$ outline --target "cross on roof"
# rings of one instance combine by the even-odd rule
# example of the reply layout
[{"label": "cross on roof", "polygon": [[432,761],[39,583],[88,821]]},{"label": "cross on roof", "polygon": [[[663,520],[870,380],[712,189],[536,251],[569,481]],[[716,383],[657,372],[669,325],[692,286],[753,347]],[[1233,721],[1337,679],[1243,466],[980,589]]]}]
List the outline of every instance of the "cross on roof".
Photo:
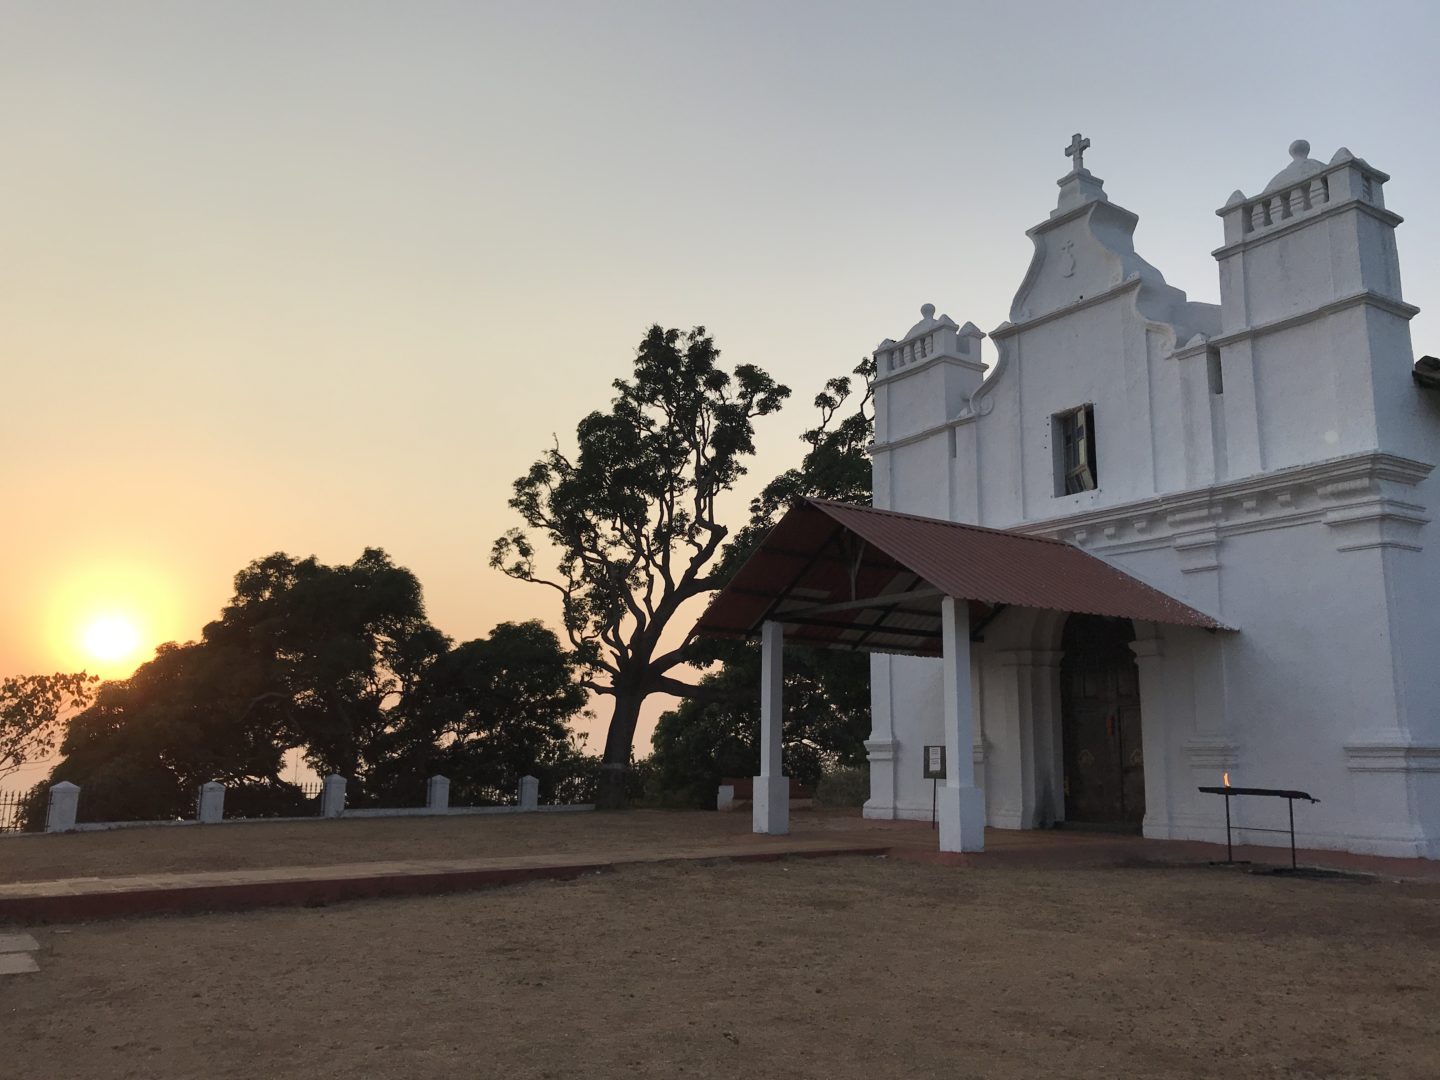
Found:
[{"label": "cross on roof", "polygon": [[1063,151],[1067,157],[1073,157],[1075,171],[1083,170],[1083,152],[1090,147],[1091,143],[1088,138],[1082,138],[1081,133],[1075,133],[1072,138],[1071,145]]}]

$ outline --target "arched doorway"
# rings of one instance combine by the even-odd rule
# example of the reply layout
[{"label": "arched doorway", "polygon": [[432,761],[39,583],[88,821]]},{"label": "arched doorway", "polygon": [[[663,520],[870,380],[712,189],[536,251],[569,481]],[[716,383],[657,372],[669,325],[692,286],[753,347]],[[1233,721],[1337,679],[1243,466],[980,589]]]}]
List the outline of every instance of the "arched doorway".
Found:
[{"label": "arched doorway", "polygon": [[1130,620],[1077,614],[1068,617],[1062,634],[1061,695],[1065,812],[1065,822],[1127,827],[1139,830],[1145,814],[1144,760],[1142,740],[1138,668],[1129,646],[1136,636]]}]

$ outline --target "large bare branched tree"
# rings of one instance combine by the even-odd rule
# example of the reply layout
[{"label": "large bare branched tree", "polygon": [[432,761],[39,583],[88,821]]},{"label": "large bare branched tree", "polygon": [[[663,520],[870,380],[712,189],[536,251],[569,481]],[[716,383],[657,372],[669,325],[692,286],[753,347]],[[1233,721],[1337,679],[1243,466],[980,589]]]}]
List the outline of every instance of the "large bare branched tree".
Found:
[{"label": "large bare branched tree", "polygon": [[[490,564],[517,579],[547,586],[560,594],[565,631],[586,665],[585,687],[614,699],[597,799],[599,806],[622,806],[636,727],[643,701],[654,692],[691,695],[695,687],[668,674],[686,659],[685,641],[662,649],[661,638],[682,604],[723,584],[712,566],[729,532],[716,518],[716,500],[745,473],[745,460],[754,453],[753,419],[777,411],[790,392],[758,367],[742,363],[729,374],[718,365],[719,352],[702,326],[688,332],[654,326],[648,330],[637,352],[631,380],[617,380],[610,410],[589,413],[577,426],[577,452],[570,456],[554,445],[516,482],[510,503],[525,523],[495,541]],[[538,569],[533,534],[540,534],[560,553],[553,575]]]}]

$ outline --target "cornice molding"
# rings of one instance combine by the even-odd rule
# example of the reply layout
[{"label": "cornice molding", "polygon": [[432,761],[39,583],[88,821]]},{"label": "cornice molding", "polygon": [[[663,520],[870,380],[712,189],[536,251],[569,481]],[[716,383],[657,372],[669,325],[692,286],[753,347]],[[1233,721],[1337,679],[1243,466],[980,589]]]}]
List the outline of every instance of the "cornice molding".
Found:
[{"label": "cornice molding", "polygon": [[1107,302],[1130,291],[1139,289],[1144,283],[1138,272],[1133,272],[1129,277],[1099,293],[1074,301],[1067,305],[1031,318],[1018,321],[1008,321],[990,332],[990,339],[997,342],[1013,337],[1025,330],[1071,315],[1081,310]]},{"label": "cornice molding", "polygon": [[1137,662],[1142,664],[1146,661],[1161,659],[1164,655],[1163,640],[1157,637],[1138,639],[1129,643],[1129,647]]},{"label": "cornice molding", "polygon": [[891,739],[871,739],[863,742],[868,756],[868,760],[873,763],[889,762],[894,760],[898,745],[898,741]]},{"label": "cornice molding", "polygon": [[[1278,227],[1273,226],[1263,233],[1253,234],[1231,244],[1225,245],[1211,252],[1214,258],[1223,259],[1264,244],[1353,209],[1366,213],[1392,228],[1402,223],[1404,219],[1399,215],[1384,208],[1375,206],[1358,198],[1351,198],[1344,201],[1327,205],[1323,210],[1306,214]],[[1222,217],[1234,207],[1228,207],[1215,212]]]},{"label": "cornice molding", "polygon": [[933,356],[886,373],[877,375],[874,381],[874,386],[888,385],[932,369],[937,366],[947,364],[962,368],[983,376],[987,368],[986,364],[962,357],[944,354]]},{"label": "cornice molding", "polygon": [[[1418,307],[1370,290],[1364,290],[1337,299],[1300,313],[1218,335],[1204,343],[1209,347],[1222,347],[1245,340],[1277,332],[1312,321],[1318,316],[1330,315],[1361,305],[1370,305],[1408,321],[1420,312]],[[1192,351],[1188,345],[1183,349],[1172,351],[1171,356],[1178,359]]]},{"label": "cornice molding", "polygon": [[1388,453],[1368,452],[1243,478],[1181,493],[1169,494],[1069,515],[1008,525],[1014,531],[1048,536],[1116,554],[1171,546],[1181,555],[1187,574],[1218,568],[1218,549],[1224,537],[1319,522],[1335,527],[1339,550],[1359,550],[1382,545],[1418,550],[1418,532],[1430,520],[1423,505],[1396,496],[1426,478],[1435,466]]},{"label": "cornice molding", "polygon": [[972,421],[977,417],[971,413],[961,417],[943,422],[910,434],[881,442],[872,442],[867,449],[872,456],[926,440],[945,433],[963,423]]},{"label": "cornice molding", "polygon": [[1422,743],[1384,737],[1373,739],[1352,741],[1343,744],[1346,766],[1350,771],[1375,772],[1440,772],[1440,744]]},{"label": "cornice molding", "polygon": [[1234,768],[1238,765],[1239,755],[1239,746],[1237,742],[1225,736],[1198,736],[1183,743],[1183,751],[1191,767],[1197,770],[1208,771],[1223,771]]}]

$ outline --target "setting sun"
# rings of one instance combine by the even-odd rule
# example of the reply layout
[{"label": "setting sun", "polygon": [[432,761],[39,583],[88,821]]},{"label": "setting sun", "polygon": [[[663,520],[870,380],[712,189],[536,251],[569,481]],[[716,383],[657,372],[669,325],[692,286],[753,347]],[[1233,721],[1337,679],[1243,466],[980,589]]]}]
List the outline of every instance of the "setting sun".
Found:
[{"label": "setting sun", "polygon": [[107,680],[128,678],[138,666],[150,658],[159,642],[185,638],[189,619],[184,618],[170,575],[149,559],[117,553],[98,558],[77,553],[61,561],[45,595],[43,623],[48,655],[38,666],[56,670],[85,671]]},{"label": "setting sun", "polygon": [[140,641],[140,634],[134,622],[127,617],[115,615],[98,617],[87,625],[84,631],[83,641],[86,650],[94,659],[107,663],[114,663],[128,659],[136,652]]}]

